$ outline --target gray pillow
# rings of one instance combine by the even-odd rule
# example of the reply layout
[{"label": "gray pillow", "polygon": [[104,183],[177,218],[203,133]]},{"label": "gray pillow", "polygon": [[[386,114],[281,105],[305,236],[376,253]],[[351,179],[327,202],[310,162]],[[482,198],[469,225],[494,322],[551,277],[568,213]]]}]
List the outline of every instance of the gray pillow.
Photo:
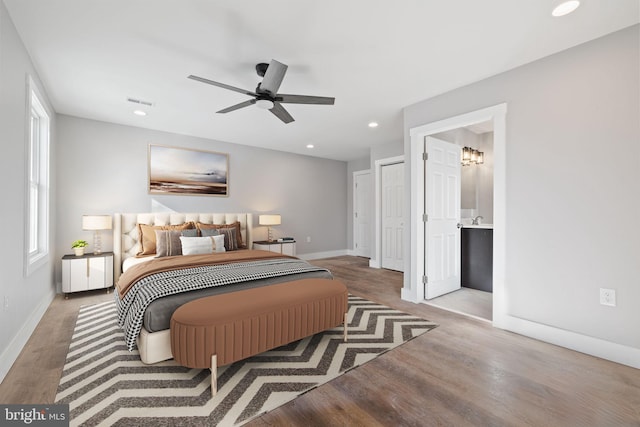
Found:
[{"label": "gray pillow", "polygon": [[219,229],[200,229],[201,236],[204,237],[216,236],[222,234],[217,230]]},{"label": "gray pillow", "polygon": [[[234,227],[232,228],[219,228],[216,230],[219,234],[224,235],[224,244],[226,251],[233,251],[238,250],[237,233],[236,228]],[[205,230],[200,230],[203,231]]]},{"label": "gray pillow", "polygon": [[195,228],[191,229],[188,229],[182,230],[181,236],[188,237],[198,237],[198,230]]},{"label": "gray pillow", "polygon": [[[180,239],[181,233],[188,230],[155,230],[156,238],[156,251],[157,257],[173,256],[182,255],[182,247]],[[198,231],[194,229],[191,231]]]}]

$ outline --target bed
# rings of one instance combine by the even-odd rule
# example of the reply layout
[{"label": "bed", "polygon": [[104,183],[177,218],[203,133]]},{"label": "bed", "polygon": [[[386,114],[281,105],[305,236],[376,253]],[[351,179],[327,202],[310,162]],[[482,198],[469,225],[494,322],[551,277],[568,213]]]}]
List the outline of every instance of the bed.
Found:
[{"label": "bed", "polygon": [[[118,320],[125,333],[125,340],[129,349],[137,348],[144,363],[151,364],[172,358],[169,326],[172,313],[180,306],[188,302],[209,296],[307,278],[333,278],[328,270],[317,267],[297,258],[265,251],[256,251],[249,249],[253,246],[252,213],[128,213],[114,215],[114,277],[116,285],[115,297],[118,308]],[[164,250],[166,241],[158,241],[158,253],[149,250],[150,229],[175,227],[170,231],[182,230],[190,224],[197,224],[198,234],[208,227],[226,231],[224,239],[225,248],[230,242],[238,247],[223,253],[200,255],[179,255],[157,256]]]}]

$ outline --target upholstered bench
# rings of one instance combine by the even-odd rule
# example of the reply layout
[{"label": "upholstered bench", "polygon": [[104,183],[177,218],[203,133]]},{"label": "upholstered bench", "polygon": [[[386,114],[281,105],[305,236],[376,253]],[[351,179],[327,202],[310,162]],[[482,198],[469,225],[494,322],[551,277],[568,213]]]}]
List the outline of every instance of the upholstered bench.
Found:
[{"label": "upholstered bench", "polygon": [[336,280],[315,278],[294,281],[207,297],[186,303],[176,310],[171,319],[170,329],[172,354],[178,364],[192,368],[209,368],[212,372],[211,378],[212,396],[217,392],[217,368],[281,346],[317,333],[344,324],[344,340],[347,341],[347,325],[348,293],[344,284]]}]

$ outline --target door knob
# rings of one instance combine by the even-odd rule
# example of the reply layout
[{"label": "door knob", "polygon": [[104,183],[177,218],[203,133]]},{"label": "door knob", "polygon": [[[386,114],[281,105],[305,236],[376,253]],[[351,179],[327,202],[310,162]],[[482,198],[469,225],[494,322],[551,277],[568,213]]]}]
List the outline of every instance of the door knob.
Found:
[{"label": "door knob", "polygon": [[457,223],[457,228],[461,229],[462,227],[463,229],[463,224],[461,223]]}]

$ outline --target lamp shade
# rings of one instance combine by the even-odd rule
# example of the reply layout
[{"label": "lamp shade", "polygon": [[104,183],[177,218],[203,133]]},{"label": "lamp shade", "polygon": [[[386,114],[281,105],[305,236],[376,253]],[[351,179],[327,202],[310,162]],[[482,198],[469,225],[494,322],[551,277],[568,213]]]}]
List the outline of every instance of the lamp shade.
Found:
[{"label": "lamp shade", "polygon": [[280,225],[281,223],[281,215],[259,215],[259,225],[265,225],[269,226],[274,225]]},{"label": "lamp shade", "polygon": [[83,215],[82,220],[82,230],[107,230],[112,229],[112,217],[109,215]]}]

